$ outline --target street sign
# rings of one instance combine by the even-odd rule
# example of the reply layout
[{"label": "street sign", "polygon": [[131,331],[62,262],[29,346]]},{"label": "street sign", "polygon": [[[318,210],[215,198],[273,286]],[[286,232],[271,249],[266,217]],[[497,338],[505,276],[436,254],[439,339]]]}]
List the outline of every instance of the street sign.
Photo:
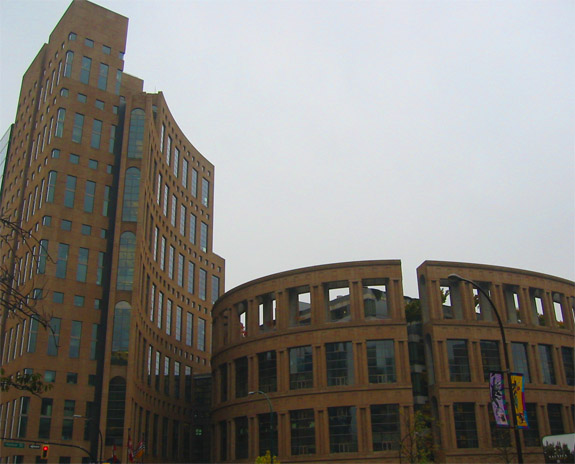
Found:
[{"label": "street sign", "polygon": [[40,449],[40,445],[38,444],[30,444],[29,447],[31,449]]},{"label": "street sign", "polygon": [[14,442],[4,442],[4,446],[6,447],[13,448],[23,448],[25,447],[24,443]]}]

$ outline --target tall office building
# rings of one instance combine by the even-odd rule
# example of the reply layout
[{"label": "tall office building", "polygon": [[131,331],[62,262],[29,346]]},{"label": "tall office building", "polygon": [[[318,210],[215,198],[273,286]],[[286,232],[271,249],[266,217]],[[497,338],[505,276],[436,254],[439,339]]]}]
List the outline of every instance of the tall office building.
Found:
[{"label": "tall office building", "polygon": [[[23,76],[16,118],[9,138],[1,196],[1,217],[31,232],[38,241],[23,242],[21,236],[0,244],[0,264],[14,275],[13,288],[29,297],[39,318],[3,306],[1,359],[6,374],[39,373],[54,388],[40,397],[13,389],[1,395],[0,406],[0,429],[2,462],[38,462],[40,451],[27,445],[50,444],[49,462],[81,462],[113,456],[127,462],[128,443],[146,445],[146,461],[182,462],[207,461],[206,398],[206,374],[210,373],[211,307],[224,285],[224,260],[212,252],[214,166],[193,147],[173,118],[161,92],[153,94],[143,92],[143,81],[123,72],[128,19],[85,0],[74,0]],[[49,321],[50,331],[42,327],[42,317]]]}]

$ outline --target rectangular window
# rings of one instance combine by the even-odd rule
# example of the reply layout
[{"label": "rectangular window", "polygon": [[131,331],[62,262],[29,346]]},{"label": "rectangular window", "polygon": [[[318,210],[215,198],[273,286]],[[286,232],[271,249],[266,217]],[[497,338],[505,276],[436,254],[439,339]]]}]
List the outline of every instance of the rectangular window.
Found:
[{"label": "rectangular window", "polygon": [[172,315],[173,307],[173,303],[171,299],[167,299],[166,316],[166,322],[165,327],[166,333],[167,335],[171,335]]},{"label": "rectangular window", "polygon": [[116,72],[115,92],[116,95],[119,95],[120,93],[122,77],[122,70],[118,69]]},{"label": "rectangular window", "polygon": [[164,144],[166,128],[164,123],[161,127],[160,142],[160,150],[163,154],[164,150]]},{"label": "rectangular window", "polygon": [[248,421],[247,417],[243,416],[244,417],[238,417],[234,419],[235,431],[235,459],[248,459],[249,449]]},{"label": "rectangular window", "polygon": [[169,188],[167,184],[165,184],[164,187],[163,209],[163,213],[167,218],[168,210],[169,190]]},{"label": "rectangular window", "polygon": [[190,213],[189,233],[189,237],[190,243],[195,244],[196,242],[196,216],[192,213]]},{"label": "rectangular window", "polygon": [[84,122],[84,115],[77,113],[75,115],[73,128],[72,133],[72,141],[77,143],[81,143],[82,139],[83,126]]},{"label": "rectangular window", "polygon": [[197,197],[198,187],[198,172],[196,169],[192,168],[191,188],[191,192],[194,197]]},{"label": "rectangular window", "polygon": [[171,155],[172,141],[172,137],[170,136],[168,136],[167,143],[166,158],[166,162],[169,167],[171,164]]},{"label": "rectangular window", "polygon": [[58,356],[59,339],[61,322],[61,318],[52,317],[49,323],[50,328],[47,352],[48,356]]},{"label": "rectangular window", "polygon": [[39,421],[38,438],[49,439],[50,435],[51,420],[53,404],[53,398],[42,398],[41,403],[40,417]]},{"label": "rectangular window", "polygon": [[199,295],[200,299],[205,301],[206,299],[206,295],[207,273],[208,272],[203,269],[200,268],[199,273]]},{"label": "rectangular window", "polygon": [[311,345],[298,347],[292,348],[289,349],[290,377],[290,389],[294,390],[297,389],[313,388],[313,358]]},{"label": "rectangular window", "polygon": [[352,342],[336,342],[334,343],[328,343],[325,345],[326,357],[327,379],[327,386],[333,386],[352,385],[354,382],[354,370],[353,361]]},{"label": "rectangular window", "polygon": [[177,276],[177,282],[178,286],[183,287],[184,279],[184,255],[180,254],[178,255]]},{"label": "rectangular window", "polygon": [[186,207],[182,204],[180,206],[180,218],[179,229],[180,233],[184,238],[186,235],[186,229],[187,211]]},{"label": "rectangular window", "polygon": [[197,348],[202,351],[206,351],[206,321],[202,318],[198,318],[198,343]]},{"label": "rectangular window", "polygon": [[565,373],[566,381],[567,385],[571,386],[575,385],[575,371],[574,352],[574,348],[570,347],[561,347],[562,359]]},{"label": "rectangular window", "polygon": [[224,402],[228,400],[228,367],[226,363],[220,365],[218,370],[220,383],[220,402]]},{"label": "rectangular window", "polygon": [[187,288],[188,293],[193,294],[194,292],[194,284],[195,264],[191,261],[189,261],[188,264]]},{"label": "rectangular window", "polygon": [[493,409],[490,404],[487,406],[489,418],[489,424],[491,439],[491,447],[499,449],[505,449],[511,447],[511,441],[510,430],[507,428],[498,427],[495,420]]},{"label": "rectangular window", "polygon": [[102,279],[104,270],[105,258],[105,252],[98,252],[98,262],[97,266],[96,283],[98,285],[102,285]]},{"label": "rectangular window", "polygon": [[106,185],[104,188],[104,196],[102,210],[102,215],[104,216],[108,216],[109,214],[109,207],[111,192],[111,187]]},{"label": "rectangular window", "polygon": [[237,359],[234,361],[235,367],[235,392],[236,398],[246,397],[248,393],[248,361],[246,356]]},{"label": "rectangular window", "polygon": [[28,419],[29,407],[30,398],[22,396],[20,400],[20,411],[18,424],[17,437],[20,438],[25,438],[26,436]]},{"label": "rectangular window", "polygon": [[105,91],[107,88],[107,83],[109,66],[107,64],[101,63],[100,64],[98,78],[98,82],[97,84],[98,88]]},{"label": "rectangular window", "polygon": [[396,450],[399,448],[400,438],[399,404],[383,404],[379,405],[370,405],[373,451],[385,451]]},{"label": "rectangular window", "polygon": [[200,247],[201,251],[206,252],[207,252],[208,242],[208,226],[206,223],[202,222],[201,221],[200,240]]},{"label": "rectangular window", "polygon": [[110,131],[109,146],[108,150],[111,154],[115,153],[115,146],[116,134],[117,126],[115,125],[111,125],[110,127]]},{"label": "rectangular window", "polygon": [[478,440],[475,413],[475,403],[453,403],[454,416],[454,420],[456,440],[458,448],[478,448]]},{"label": "rectangular window", "polygon": [[64,125],[66,111],[64,108],[59,108],[57,113],[57,117],[55,131],[54,136],[62,138]]},{"label": "rectangular window", "polygon": [[525,446],[532,447],[541,447],[541,439],[539,431],[537,413],[537,403],[526,403],[526,409],[529,427],[528,429],[523,429],[523,434]]},{"label": "rectangular window", "polygon": [[180,152],[178,148],[174,148],[173,170],[174,176],[177,178],[179,174],[179,164]]},{"label": "rectangular window", "polygon": [[160,352],[156,350],[155,357],[155,388],[158,392],[159,391],[160,381]]},{"label": "rectangular window", "polygon": [[64,71],[64,77],[71,77],[72,69],[74,54],[72,51],[67,51],[66,53]]},{"label": "rectangular window", "polygon": [[332,407],[328,408],[329,424],[329,431],[330,453],[336,453],[357,452],[358,448],[356,412],[356,407],[342,406],[340,407]]},{"label": "rectangular window", "polygon": [[[277,415],[275,412],[270,415],[269,413],[258,414],[257,416],[259,433],[259,456],[265,456],[267,451],[273,451],[274,455],[277,455],[277,448],[276,444],[278,443],[277,432]],[[272,423],[269,423],[271,419]]]},{"label": "rectangular window", "polygon": [[541,367],[543,378],[543,383],[552,385],[556,384],[555,370],[554,368],[552,352],[552,347],[549,345],[538,344],[539,351],[539,355],[541,363]]},{"label": "rectangular window", "polygon": [[181,363],[176,361],[174,363],[174,397],[176,398],[180,398],[180,375]]},{"label": "rectangular window", "polygon": [[167,355],[164,358],[164,393],[167,395],[171,394],[170,393],[170,359]]},{"label": "rectangular window", "polygon": [[48,254],[48,240],[42,239],[39,244],[39,250],[37,268],[37,274],[44,274],[45,272],[46,265]]},{"label": "rectangular window", "polygon": [[89,257],[89,249],[85,248],[79,248],[78,259],[78,264],[77,269],[76,280],[82,282],[86,282],[87,278],[88,263]]},{"label": "rectangular window", "polygon": [[391,383],[396,381],[395,357],[393,340],[372,340],[366,342],[369,380],[370,383]]},{"label": "rectangular window", "polygon": [[94,118],[93,123],[91,138],[91,147],[95,149],[99,149],[101,140],[103,122]]},{"label": "rectangular window", "polygon": [[499,352],[499,345],[498,341],[482,340],[481,339],[480,344],[482,363],[483,367],[484,381],[489,381],[490,372],[502,371]]},{"label": "rectangular window", "polygon": [[448,359],[450,376],[450,381],[455,382],[467,382],[471,381],[469,363],[467,344],[467,340],[447,340]]},{"label": "rectangular window", "polygon": [[32,353],[36,352],[36,347],[38,331],[38,325],[39,325],[38,321],[35,317],[31,317],[30,320],[29,336],[28,341],[27,352]]},{"label": "rectangular window", "polygon": [[295,455],[316,454],[315,429],[314,409],[303,409],[301,410],[294,410],[289,412],[290,416],[291,442],[291,454]]},{"label": "rectangular window", "polygon": [[62,278],[66,278],[67,270],[67,265],[69,249],[69,245],[60,243],[58,246],[58,251],[56,265],[56,277]]},{"label": "rectangular window", "polygon": [[160,245],[160,268],[162,271],[165,270],[165,259],[166,243],[166,239],[163,235],[161,238]]},{"label": "rectangular window", "polygon": [[157,318],[157,325],[161,330],[162,325],[163,311],[164,293],[160,291],[158,295],[158,299]]},{"label": "rectangular window", "polygon": [[176,226],[177,212],[177,198],[175,194],[172,194],[171,201],[170,218],[170,222],[173,228]]},{"label": "rectangular window", "polygon": [[177,306],[176,311],[175,332],[175,337],[177,341],[181,341],[182,335],[182,308],[179,306]]},{"label": "rectangular window", "polygon": [[186,327],[185,344],[188,346],[192,346],[193,340],[193,314],[187,311],[186,316]]},{"label": "rectangular window", "polygon": [[91,64],[92,62],[91,58],[83,56],[82,61],[80,76],[80,81],[84,84],[88,84],[89,82],[91,68]]},{"label": "rectangular window", "polygon": [[84,212],[93,213],[95,195],[96,183],[92,181],[86,181],[85,189],[84,202]]},{"label": "rectangular window", "polygon": [[72,208],[74,207],[75,195],[76,186],[77,178],[73,176],[67,175],[66,181],[64,201],[64,205],[67,207]]},{"label": "rectangular window", "polygon": [[209,182],[206,178],[202,178],[202,194],[201,201],[203,206],[208,207],[209,203]]},{"label": "rectangular window", "polygon": [[182,166],[182,176],[181,180],[182,182],[182,186],[187,189],[188,185],[188,173],[189,165],[188,161],[184,158],[183,157]]},{"label": "rectangular window", "polygon": [[51,203],[54,201],[54,197],[57,177],[57,172],[55,171],[50,171],[48,176],[48,180],[46,193],[46,197],[45,199],[46,203]]},{"label": "rectangular window", "polygon": [[70,337],[70,341],[69,358],[79,358],[81,340],[82,328],[82,321],[72,321]]},{"label": "rectangular window", "polygon": [[551,435],[560,435],[565,433],[562,417],[562,404],[548,404],[547,407],[548,416]]},{"label": "rectangular window", "polygon": [[259,382],[258,389],[264,392],[277,392],[277,369],[276,350],[258,353],[258,368]]},{"label": "rectangular window", "polygon": [[169,247],[168,266],[168,275],[170,279],[174,279],[174,269],[175,249],[174,247],[170,245]]},{"label": "rectangular window", "polygon": [[527,348],[527,344],[514,342],[511,343],[513,364],[513,371],[523,374],[525,383],[530,383],[530,373],[528,361]]},{"label": "rectangular window", "polygon": [[211,289],[211,293],[212,295],[211,299],[212,305],[219,297],[219,284],[220,280],[219,277],[212,275],[211,283],[212,283]]}]

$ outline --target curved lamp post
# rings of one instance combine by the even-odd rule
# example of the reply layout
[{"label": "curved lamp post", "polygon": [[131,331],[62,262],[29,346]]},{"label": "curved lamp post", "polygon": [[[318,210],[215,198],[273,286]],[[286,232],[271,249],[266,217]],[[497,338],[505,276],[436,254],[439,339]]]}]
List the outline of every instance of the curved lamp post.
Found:
[{"label": "curved lamp post", "polygon": [[[99,452],[98,463],[102,463],[102,454],[103,438],[102,433],[99,427],[98,426],[99,442]],[[75,414],[75,415],[71,416],[76,419],[83,419],[87,421],[91,421],[94,419],[93,418]]]},{"label": "curved lamp post", "polygon": [[518,464],[523,464],[523,458],[521,446],[519,430],[516,424],[516,410],[515,403],[513,399],[513,392],[511,380],[510,362],[504,328],[500,316],[496,307],[490,296],[478,283],[474,281],[455,274],[449,274],[448,279],[455,282],[460,281],[467,282],[477,289],[489,302],[496,317],[499,327],[503,345],[505,362],[508,381],[509,395],[510,393],[509,401],[511,405],[511,415],[512,417],[510,423],[514,431]]},{"label": "curved lamp post", "polygon": [[270,411],[270,433],[271,461],[272,464],[274,463],[274,458],[275,454],[274,451],[275,443],[273,431],[273,416],[274,412],[273,407],[271,401],[269,397],[265,392],[260,390],[248,392],[248,395],[260,394],[264,396],[268,403]]}]

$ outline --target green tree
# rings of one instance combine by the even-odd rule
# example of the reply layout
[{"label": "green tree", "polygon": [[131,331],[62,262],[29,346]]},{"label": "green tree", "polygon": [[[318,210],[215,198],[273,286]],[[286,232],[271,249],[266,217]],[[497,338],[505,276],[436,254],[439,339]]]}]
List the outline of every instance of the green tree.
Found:
[{"label": "green tree", "polygon": [[435,447],[432,430],[432,426],[437,422],[426,412],[420,410],[415,412],[412,417],[407,417],[404,422],[405,426],[405,433],[400,437],[398,450],[400,463],[404,462],[422,464],[430,463],[434,462],[434,455]]},{"label": "green tree", "polygon": [[406,304],[405,309],[406,322],[413,322],[422,321],[422,313],[421,304],[419,299],[413,299],[408,303]]}]

